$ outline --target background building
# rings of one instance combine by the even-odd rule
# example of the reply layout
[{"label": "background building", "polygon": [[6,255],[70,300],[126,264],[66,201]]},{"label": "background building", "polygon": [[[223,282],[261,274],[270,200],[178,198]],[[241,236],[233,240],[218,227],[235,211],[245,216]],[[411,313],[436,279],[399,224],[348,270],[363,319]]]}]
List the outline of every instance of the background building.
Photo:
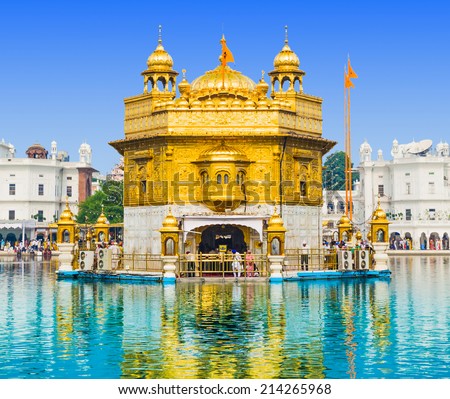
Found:
[{"label": "background building", "polygon": [[391,236],[391,244],[397,247],[401,240],[410,239],[414,249],[440,247],[448,250],[450,229],[450,190],[449,183],[450,167],[449,144],[444,142],[438,143],[434,149],[430,140],[400,144],[394,139],[391,152],[392,160],[384,160],[381,150],[378,150],[376,159],[372,160],[372,147],[365,141],[360,147],[360,163],[358,168],[360,175],[360,184],[357,191],[354,195],[355,207],[355,223],[362,223],[370,219],[372,213],[380,196],[381,206],[386,211],[387,217],[393,222],[390,226]]},{"label": "background building", "polygon": [[79,162],[71,162],[68,154],[64,151],[58,151],[57,144],[54,140],[49,153],[41,144],[34,144],[27,149],[25,158],[16,158],[14,146],[1,142],[0,147],[0,231],[1,237],[10,241],[20,240],[24,229],[26,239],[47,237],[48,231],[48,224],[57,220],[64,207],[67,198],[73,212],[77,212],[78,204],[92,194],[92,173],[97,171],[91,166],[92,158],[92,152],[89,144],[83,143],[79,148]]}]

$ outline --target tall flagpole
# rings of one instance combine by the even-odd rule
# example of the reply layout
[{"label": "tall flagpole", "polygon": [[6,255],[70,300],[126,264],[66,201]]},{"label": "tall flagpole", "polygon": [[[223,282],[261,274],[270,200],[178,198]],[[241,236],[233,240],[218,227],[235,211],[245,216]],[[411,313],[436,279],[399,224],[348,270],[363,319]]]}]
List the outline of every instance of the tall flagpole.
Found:
[{"label": "tall flagpole", "polygon": [[351,222],[352,220],[353,213],[352,192],[352,173],[351,150],[351,110],[350,91],[350,87],[348,90],[348,95],[347,99],[348,103],[347,110],[348,108],[348,121],[347,125],[348,133],[348,180],[349,200],[349,218]]},{"label": "tall flagpole", "polygon": [[352,184],[352,174],[351,151],[351,111],[350,90],[354,85],[350,79],[359,77],[354,71],[351,66],[350,62],[350,58],[348,56],[347,70],[345,74],[344,83],[344,89],[346,97],[346,113],[344,118],[346,126],[345,135],[345,139],[346,143],[345,147],[346,153],[346,169],[345,173],[346,179],[346,213],[351,222],[352,221],[353,213]]},{"label": "tall flagpole", "polygon": [[347,111],[348,113],[347,94],[347,89],[346,85],[347,73],[345,66],[344,68],[344,147],[345,157],[344,155],[345,161],[344,173],[345,179],[345,213],[348,217],[348,200],[349,202],[348,193],[348,141],[347,134],[348,130],[347,128],[348,122]]}]

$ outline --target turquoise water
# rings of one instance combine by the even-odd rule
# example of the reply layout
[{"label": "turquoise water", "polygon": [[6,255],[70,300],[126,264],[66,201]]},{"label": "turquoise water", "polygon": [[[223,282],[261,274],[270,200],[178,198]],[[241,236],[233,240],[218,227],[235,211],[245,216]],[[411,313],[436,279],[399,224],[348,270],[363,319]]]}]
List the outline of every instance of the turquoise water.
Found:
[{"label": "turquoise water", "polygon": [[54,265],[49,263],[0,263],[0,378],[450,378],[450,267],[448,258],[391,258],[393,277],[389,280],[370,280],[291,282],[281,284],[249,283],[203,284],[187,283],[165,286],[157,284],[127,284],[57,280],[54,273]]}]

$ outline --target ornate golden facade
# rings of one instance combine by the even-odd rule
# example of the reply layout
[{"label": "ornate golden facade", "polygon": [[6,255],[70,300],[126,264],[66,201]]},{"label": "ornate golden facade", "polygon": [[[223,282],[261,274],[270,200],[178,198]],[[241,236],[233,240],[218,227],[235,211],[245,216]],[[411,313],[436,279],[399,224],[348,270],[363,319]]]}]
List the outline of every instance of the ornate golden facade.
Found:
[{"label": "ornate golden facade", "polygon": [[[303,73],[297,55],[290,49],[287,38],[281,52],[274,58],[274,70],[270,72],[271,94],[263,75],[258,83],[226,65],[221,65],[188,83],[183,69],[183,78],[177,87],[176,80],[178,74],[173,68],[173,60],[165,50],[160,36],[156,49],[147,60],[147,68],[142,74],[144,78],[144,89],[142,94],[125,99],[125,138],[109,143],[124,156],[124,207],[146,207],[172,204],[175,212],[177,206],[195,208],[195,214],[245,214],[249,207],[279,202],[283,205],[320,206],[322,199],[322,156],[334,146],[335,142],[322,138],[322,99],[303,93]],[[176,86],[180,94],[177,98]]]}]

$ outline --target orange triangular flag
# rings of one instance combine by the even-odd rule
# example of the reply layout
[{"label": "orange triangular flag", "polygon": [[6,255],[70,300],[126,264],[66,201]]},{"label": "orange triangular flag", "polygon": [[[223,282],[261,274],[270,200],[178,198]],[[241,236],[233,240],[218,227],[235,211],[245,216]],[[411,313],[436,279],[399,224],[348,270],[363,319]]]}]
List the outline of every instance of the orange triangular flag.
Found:
[{"label": "orange triangular flag", "polygon": [[354,85],[350,79],[349,73],[348,75],[345,71],[344,73],[344,87],[347,88],[354,88]]},{"label": "orange triangular flag", "polygon": [[234,62],[234,58],[233,55],[226,45],[226,41],[224,35],[221,40],[222,47],[222,51],[221,60],[223,66],[224,66],[229,62]]},{"label": "orange triangular flag", "polygon": [[351,78],[358,78],[358,76],[354,71],[351,66],[349,57],[348,60],[348,77]]}]

